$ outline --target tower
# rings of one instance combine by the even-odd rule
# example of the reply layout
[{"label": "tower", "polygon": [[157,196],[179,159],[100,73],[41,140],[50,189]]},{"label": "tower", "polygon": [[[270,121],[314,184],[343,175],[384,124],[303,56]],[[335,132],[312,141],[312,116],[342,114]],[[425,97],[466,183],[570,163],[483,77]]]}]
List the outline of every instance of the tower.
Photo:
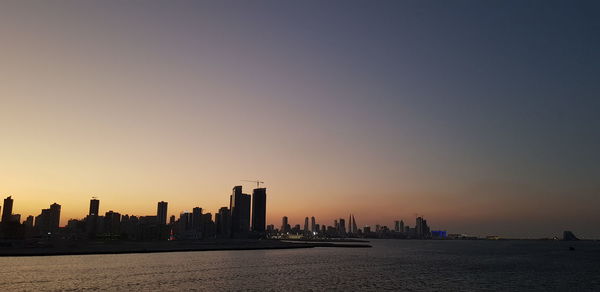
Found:
[{"label": "tower", "polygon": [[167,211],[168,203],[163,201],[159,201],[157,207],[157,220],[159,225],[166,225],[167,221]]},{"label": "tower", "polygon": [[1,222],[3,222],[3,223],[11,221],[12,212],[13,206],[13,200],[10,195],[9,197],[5,198],[4,201],[4,206],[2,214]]},{"label": "tower", "polygon": [[89,216],[97,216],[99,213],[99,201],[96,197],[92,197],[92,198],[90,201]]},{"label": "tower", "polygon": [[232,234],[239,233],[244,233],[249,231],[250,223],[250,216],[251,200],[250,195],[244,194],[242,192],[242,186],[235,186],[232,191],[230,198],[231,223],[232,227]]},{"label": "tower", "polygon": [[253,190],[252,199],[252,231],[259,232],[265,232],[266,228],[266,188],[257,188]]}]

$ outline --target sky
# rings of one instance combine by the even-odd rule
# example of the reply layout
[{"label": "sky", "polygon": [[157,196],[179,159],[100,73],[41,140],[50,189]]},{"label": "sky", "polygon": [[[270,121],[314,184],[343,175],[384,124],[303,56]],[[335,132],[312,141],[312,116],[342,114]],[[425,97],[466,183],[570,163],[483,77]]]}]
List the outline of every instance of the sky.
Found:
[{"label": "sky", "polygon": [[228,205],[232,187],[241,184],[248,193],[255,185],[241,180],[260,179],[268,190],[267,223],[279,226],[284,215],[294,224],[302,224],[305,216],[315,216],[318,223],[332,225],[334,219],[354,214],[358,225],[392,225],[398,219],[413,227],[416,214],[424,216],[432,229],[473,235],[535,238],[561,235],[563,230],[572,230],[579,237],[600,239],[600,3],[593,1],[121,1],[6,1],[0,3],[0,197],[14,196],[14,213],[34,216],[54,202],[62,204],[61,223],[86,216],[91,196],[100,198],[100,213],[112,210],[124,214],[155,215],[157,201],[169,201],[169,216],[200,206],[209,213]]}]

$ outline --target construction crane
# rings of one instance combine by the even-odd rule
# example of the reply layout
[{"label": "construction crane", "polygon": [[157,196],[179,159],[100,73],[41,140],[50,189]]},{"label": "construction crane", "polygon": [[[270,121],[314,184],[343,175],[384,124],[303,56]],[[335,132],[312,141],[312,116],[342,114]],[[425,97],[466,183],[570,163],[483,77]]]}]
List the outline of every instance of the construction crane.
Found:
[{"label": "construction crane", "polygon": [[256,183],[258,189],[260,186],[260,184],[264,184],[264,182],[257,180],[242,180],[240,181],[251,182]]}]

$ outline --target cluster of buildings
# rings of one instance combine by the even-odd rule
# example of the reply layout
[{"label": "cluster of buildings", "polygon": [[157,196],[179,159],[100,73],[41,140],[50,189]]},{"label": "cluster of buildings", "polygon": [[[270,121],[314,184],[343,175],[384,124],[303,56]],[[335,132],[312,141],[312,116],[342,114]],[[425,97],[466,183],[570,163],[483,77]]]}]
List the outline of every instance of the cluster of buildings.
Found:
[{"label": "cluster of buildings", "polygon": [[207,213],[200,207],[193,207],[191,212],[180,212],[178,219],[175,215],[168,217],[168,203],[163,201],[157,203],[157,210],[155,215],[139,216],[124,214],[110,210],[101,215],[100,210],[100,201],[94,197],[90,200],[89,211],[84,219],[71,219],[65,227],[59,227],[61,206],[55,203],[35,217],[29,216],[21,223],[21,215],[12,213],[14,200],[10,196],[4,199],[0,224],[0,238],[11,239],[40,237],[44,238],[87,239],[161,240],[220,238],[258,238],[262,237],[277,238],[397,238],[416,239],[447,238],[446,231],[432,231],[423,217],[417,217],[414,227],[406,226],[403,220],[395,221],[392,229],[376,224],[373,229],[369,226],[358,228],[354,215],[350,214],[347,220],[343,218],[335,219],[332,225],[318,224],[315,217],[305,217],[303,227],[299,224],[292,226],[286,215],[282,219],[281,225],[278,229],[273,225],[266,225],[266,188],[254,188],[251,195],[243,193],[242,186],[235,186],[229,198],[229,206],[222,207],[215,214]]},{"label": "cluster of buildings", "polygon": [[438,239],[447,238],[446,231],[432,231],[423,217],[417,217],[414,228],[404,224],[404,220],[395,221],[393,229],[380,225],[375,225],[374,229],[369,226],[364,226],[362,229],[358,228],[354,215],[350,214],[347,225],[344,218],[334,220],[333,225],[317,224],[314,216],[310,218],[310,225],[309,222],[309,217],[305,217],[303,228],[300,224],[290,226],[288,216],[283,216],[280,229],[276,229],[274,225],[267,226],[267,232],[271,237],[280,238],[304,238],[308,239],[313,238],[390,238],[413,239],[429,239],[434,238]]},{"label": "cluster of buildings", "polygon": [[13,207],[14,201],[11,196],[9,196],[3,200],[3,204],[0,208],[2,214],[0,222],[0,238],[22,238],[45,235],[46,236],[57,233],[59,229],[61,205],[54,203],[47,209],[42,209],[40,214],[35,217],[30,215],[21,223],[21,214],[13,214]]},{"label": "cluster of buildings", "polygon": [[100,210],[100,201],[94,197],[90,200],[89,213],[84,219],[70,219],[65,227],[59,228],[61,206],[55,203],[51,205],[49,209],[43,209],[40,215],[35,217],[30,216],[22,223],[20,214],[12,214],[13,199],[9,197],[4,200],[4,205],[0,227],[0,238],[11,239],[38,237],[58,237],[72,240],[91,238],[141,240],[223,238],[243,238],[264,236],[266,231],[266,188],[255,188],[251,195],[243,193],[241,186],[235,186],[230,197],[229,206],[220,208],[217,214],[204,213],[202,208],[194,207],[191,212],[181,212],[178,219],[175,215],[168,217],[168,203],[163,201],[157,203],[157,211],[155,215],[139,216],[124,214],[110,210],[101,215]]}]

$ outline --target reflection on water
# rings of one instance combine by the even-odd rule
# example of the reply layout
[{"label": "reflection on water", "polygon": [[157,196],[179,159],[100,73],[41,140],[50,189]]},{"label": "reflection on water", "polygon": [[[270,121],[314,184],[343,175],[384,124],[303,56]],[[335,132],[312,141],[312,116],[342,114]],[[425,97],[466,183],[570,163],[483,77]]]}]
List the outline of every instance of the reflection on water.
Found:
[{"label": "reflection on water", "polygon": [[[225,251],[142,254],[0,258],[0,286],[3,291],[24,290],[75,290],[86,289],[119,290],[274,290],[381,290],[385,289],[406,290],[537,290],[541,291],[590,290],[600,291],[600,242],[592,242],[476,241],[430,241],[374,240],[372,248],[324,248],[284,250]],[[569,246],[574,246],[576,251],[569,251]]]}]

